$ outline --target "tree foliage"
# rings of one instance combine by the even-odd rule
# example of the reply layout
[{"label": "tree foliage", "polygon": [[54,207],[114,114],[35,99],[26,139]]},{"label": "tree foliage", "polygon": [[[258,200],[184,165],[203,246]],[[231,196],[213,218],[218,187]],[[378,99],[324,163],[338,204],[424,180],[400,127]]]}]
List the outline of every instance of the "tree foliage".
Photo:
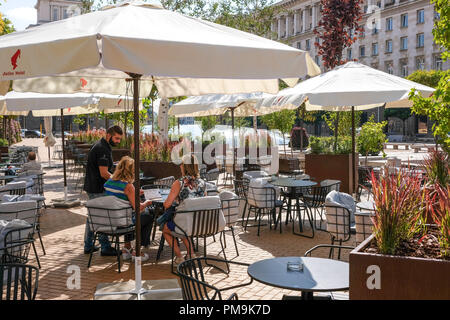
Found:
[{"label": "tree foliage", "polygon": [[349,47],[357,40],[357,35],[362,32],[362,28],[359,24],[362,18],[362,12],[361,8],[362,0],[321,0],[322,12],[322,17],[314,33],[319,36],[321,42],[315,42],[315,45],[318,49],[318,53],[321,57],[325,68],[331,69],[345,62],[342,58],[344,48]]},{"label": "tree foliage", "polygon": [[[8,18],[4,17],[2,13],[0,11],[0,36],[3,35],[14,32],[15,30],[15,29],[12,23]],[[2,3],[2,2],[6,2],[6,0],[0,0],[0,7]]]},{"label": "tree foliage", "polygon": [[[334,134],[336,133],[336,120],[339,115],[338,128],[338,136],[351,136],[352,132],[352,116],[350,111],[341,111],[339,112],[328,112],[323,115],[323,119]],[[362,111],[355,111],[355,128],[359,127],[362,115]]]},{"label": "tree foliage", "polygon": [[438,70],[416,70],[405,79],[407,79],[430,87],[435,88],[437,87],[440,80],[445,73],[445,72]]},{"label": "tree foliage", "polygon": [[[427,116],[434,122],[433,127],[433,133],[439,143],[441,143],[446,152],[450,153],[450,70],[443,71],[440,79],[436,87],[436,90],[431,97],[427,98],[422,97],[414,88],[409,95],[409,99],[413,101],[412,111],[417,114]],[[445,50],[441,57],[446,61],[450,56],[449,52],[450,44],[450,7],[447,0],[432,0],[435,6],[435,10],[439,13],[440,19],[436,19],[433,31],[434,41]]]}]

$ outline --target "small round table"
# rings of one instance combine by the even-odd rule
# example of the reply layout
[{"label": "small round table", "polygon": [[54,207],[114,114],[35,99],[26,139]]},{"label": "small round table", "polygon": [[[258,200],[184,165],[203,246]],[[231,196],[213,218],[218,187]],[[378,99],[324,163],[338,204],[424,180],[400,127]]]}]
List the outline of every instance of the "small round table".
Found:
[{"label": "small round table", "polygon": [[[288,219],[291,215],[291,203],[294,199],[296,203],[295,205],[298,212],[300,211],[300,199],[301,194],[298,193],[298,189],[311,187],[317,185],[317,182],[312,181],[308,180],[298,180],[290,178],[278,178],[273,181],[269,182],[276,186],[283,187],[287,188],[286,196],[288,201],[287,202],[287,207],[286,224],[288,223]],[[314,238],[314,226],[312,217],[306,209],[306,211],[312,230],[312,235],[310,236],[302,233],[298,233],[294,231],[294,223],[293,226],[293,233],[296,235],[309,238]],[[301,218],[299,217],[300,232],[303,232],[303,228]]]},{"label": "small round table", "polygon": [[356,207],[363,210],[371,211],[375,211],[375,203],[372,201],[364,201],[356,204]]},{"label": "small round table", "polygon": [[[312,300],[314,292],[344,291],[349,289],[349,263],[337,260],[309,257],[277,257],[279,258],[267,259],[251,264],[248,268],[248,275],[256,281],[272,286],[287,289],[301,291],[302,299],[308,300]],[[292,271],[287,269],[287,262],[300,262],[303,266],[303,271]]]}]

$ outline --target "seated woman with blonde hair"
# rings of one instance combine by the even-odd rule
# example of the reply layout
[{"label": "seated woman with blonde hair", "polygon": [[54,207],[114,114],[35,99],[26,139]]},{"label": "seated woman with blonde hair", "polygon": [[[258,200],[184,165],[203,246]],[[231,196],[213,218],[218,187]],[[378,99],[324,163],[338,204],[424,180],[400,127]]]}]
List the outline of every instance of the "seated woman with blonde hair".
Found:
[{"label": "seated woman with blonde hair", "polygon": [[[193,155],[184,155],[182,158],[182,162],[180,166],[182,177],[174,182],[167,198],[163,205],[167,212],[168,211],[175,212],[177,206],[179,206],[185,199],[195,197],[201,197],[206,196],[206,185],[204,181],[199,178],[198,159]],[[177,242],[173,240],[171,232],[175,230],[175,225],[172,219],[169,219],[164,225],[162,231],[166,240],[170,246],[174,245],[174,251],[176,255],[175,264],[178,264],[185,260],[188,256],[195,257],[193,250],[193,246],[191,242],[188,238],[183,238],[182,240],[188,250],[187,256],[183,257]]]},{"label": "seated woman with blonde hair", "polygon": [[[135,212],[136,212],[135,200],[134,173],[135,168],[134,159],[124,155],[118,164],[111,178],[105,182],[104,186],[106,195],[111,196],[115,196],[123,200],[129,201]],[[140,204],[139,212],[141,213],[141,244],[146,247],[150,245],[150,237],[154,216],[147,207],[153,203],[149,200],[141,203]],[[133,240],[132,237],[125,236],[125,245],[122,251],[123,260],[127,260],[134,257],[135,253],[131,247],[130,241]],[[142,254],[142,261],[148,260],[148,254]]]}]

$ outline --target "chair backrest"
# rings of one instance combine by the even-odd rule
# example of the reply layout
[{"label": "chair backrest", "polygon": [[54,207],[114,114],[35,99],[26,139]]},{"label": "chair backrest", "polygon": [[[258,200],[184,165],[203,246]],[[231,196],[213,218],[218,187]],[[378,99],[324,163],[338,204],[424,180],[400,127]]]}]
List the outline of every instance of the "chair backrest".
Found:
[{"label": "chair backrest", "polygon": [[0,189],[0,192],[9,192],[9,194],[14,195],[22,195],[26,193],[27,183],[27,181],[14,181],[7,184]]},{"label": "chair backrest", "polygon": [[220,173],[219,169],[217,168],[215,168],[208,171],[205,170],[203,177],[204,180],[209,181],[217,181],[219,177]]},{"label": "chair backrest", "polygon": [[320,186],[327,187],[328,187],[328,192],[335,191],[340,191],[341,180],[335,180],[327,179],[320,182]]},{"label": "chair backrest", "polygon": [[16,219],[24,220],[31,225],[35,226],[38,216],[38,205],[37,201],[32,200],[23,201],[11,202],[0,203],[0,220],[6,220],[10,221]]},{"label": "chair backrest", "polygon": [[303,199],[306,204],[311,208],[318,208],[322,206],[324,204],[326,196],[328,193],[328,187],[320,186],[312,186],[314,187],[307,188],[303,188],[304,194],[305,194],[309,195]]},{"label": "chair backrest", "polygon": [[170,176],[168,177],[167,177],[155,180],[154,183],[154,184],[158,185],[162,185],[166,186],[171,187],[172,185],[175,181],[175,177],[174,176]]},{"label": "chair backrest", "polygon": [[[222,299],[221,292],[217,288],[212,285],[208,284],[205,277],[206,273],[204,270],[204,266],[208,259],[202,258],[197,258],[193,259],[187,260],[179,264],[177,268],[177,274],[180,279],[182,290],[184,300],[211,300]],[[210,264],[210,266],[220,269]]]},{"label": "chair backrest", "polygon": [[89,200],[86,204],[88,211],[88,218],[91,230],[96,232],[115,233],[118,227],[128,227],[132,225],[132,214],[133,210],[129,202],[118,198],[114,196],[105,196]]},{"label": "chair backrest", "polygon": [[27,263],[28,259],[28,255],[30,250],[31,245],[34,240],[34,232],[35,228],[29,225],[24,227],[12,229],[7,228],[4,232],[1,233],[0,246],[0,263],[4,264],[7,263]]},{"label": "chair backrest", "polygon": [[226,220],[226,225],[229,227],[234,225],[239,218],[240,212],[240,200],[238,196],[234,193],[229,191],[223,191],[219,193],[219,198],[220,196],[222,206],[222,210]]},{"label": "chair backrest", "polygon": [[251,181],[249,186],[247,200],[248,198],[248,203],[252,206],[263,209],[270,209],[275,208],[275,204],[277,197],[277,193],[275,188],[270,184],[263,180],[263,178],[258,178]]},{"label": "chair backrest", "polygon": [[249,185],[249,181],[245,179],[243,180],[234,180],[234,190],[237,195],[242,199],[247,199],[248,189]]},{"label": "chair backrest", "polygon": [[373,213],[365,212],[356,212],[354,213],[355,217],[356,241],[357,245],[361,243],[373,233],[373,223],[371,218],[373,215]]},{"label": "chair backrest", "polygon": [[332,236],[336,240],[348,241],[351,235],[350,230],[351,224],[350,219],[351,215],[350,210],[344,207],[333,205],[325,204],[326,214],[327,230]]},{"label": "chair backrest", "polygon": [[249,180],[256,178],[266,177],[270,176],[264,171],[246,171],[243,173],[243,177],[248,179]]},{"label": "chair backrest", "polygon": [[173,221],[176,225],[175,232],[187,236],[199,236],[204,237],[214,235],[223,230],[224,230],[226,223],[224,215],[221,209],[221,204],[219,196],[205,196],[207,197],[191,198],[185,199],[178,207]]},{"label": "chair backrest", "polygon": [[34,300],[36,296],[38,288],[39,270],[33,266],[21,264],[0,264],[0,300]]}]

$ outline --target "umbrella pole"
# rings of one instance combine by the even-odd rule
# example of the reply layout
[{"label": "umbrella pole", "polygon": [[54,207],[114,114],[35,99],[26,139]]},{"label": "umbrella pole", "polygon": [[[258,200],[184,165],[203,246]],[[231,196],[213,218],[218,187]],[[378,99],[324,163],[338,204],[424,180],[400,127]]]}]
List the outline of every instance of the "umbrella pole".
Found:
[{"label": "umbrella pole", "polygon": [[63,108],[61,108],[61,129],[62,139],[63,159],[63,163],[64,183],[64,201],[67,201],[67,183],[66,166],[65,149],[65,145],[64,126],[64,121]]},{"label": "umbrella pole", "polygon": [[355,120],[354,107],[353,105],[351,110],[352,114],[351,118],[352,122],[352,183],[352,194],[356,193],[355,192],[356,172],[356,161],[355,156],[356,158],[355,143]]},{"label": "umbrella pole", "polygon": [[233,175],[236,180],[236,167],[235,165],[236,161],[235,144],[234,130],[235,126],[234,112],[234,108],[231,108],[232,124],[232,141],[233,159]]}]

